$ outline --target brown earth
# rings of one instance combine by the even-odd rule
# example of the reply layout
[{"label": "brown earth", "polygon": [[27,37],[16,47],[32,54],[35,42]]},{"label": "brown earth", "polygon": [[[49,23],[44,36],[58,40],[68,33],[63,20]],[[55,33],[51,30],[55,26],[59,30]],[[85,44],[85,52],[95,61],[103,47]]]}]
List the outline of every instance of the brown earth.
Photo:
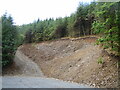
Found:
[{"label": "brown earth", "polygon": [[2,72],[2,76],[26,76],[29,77],[27,76],[38,77],[44,77],[44,75],[41,70],[39,66],[29,58],[20,51],[19,48],[18,49],[15,55],[14,62],[12,63],[8,66],[3,68]]},{"label": "brown earth", "polygon": [[[50,41],[43,42],[35,44],[36,43],[30,44],[25,44],[20,47],[20,49],[24,54],[30,58],[36,63],[39,65],[42,71],[47,77],[51,77],[61,79],[67,81],[71,81],[76,82],[82,84],[86,84],[94,87],[107,88],[114,88],[118,87],[118,75],[117,62],[117,58],[110,55],[103,49],[100,46],[96,45],[95,46],[96,37],[83,37],[81,38],[71,38],[73,39],[66,38],[58,40]],[[101,59],[102,57],[104,62],[102,64],[98,64],[97,60],[101,57]]]}]

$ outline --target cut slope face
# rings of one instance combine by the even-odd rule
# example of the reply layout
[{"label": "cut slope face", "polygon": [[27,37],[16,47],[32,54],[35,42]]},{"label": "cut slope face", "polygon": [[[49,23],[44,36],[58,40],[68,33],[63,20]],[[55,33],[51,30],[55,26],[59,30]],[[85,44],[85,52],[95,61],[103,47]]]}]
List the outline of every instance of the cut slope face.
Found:
[{"label": "cut slope face", "polygon": [[[35,62],[41,67],[41,69],[46,76],[48,77],[52,77],[68,81],[74,81],[74,82],[86,84],[97,87],[117,87],[117,80],[118,80],[116,63],[118,63],[114,60],[111,60],[111,59],[104,50],[103,50],[98,46],[97,46],[94,44],[96,39],[95,37],[83,37],[85,38],[70,39],[66,39],[53,41],[49,41],[36,44],[28,44],[21,46],[21,51]],[[99,65],[97,62],[97,60],[99,57],[103,57],[104,59],[104,63]]]}]

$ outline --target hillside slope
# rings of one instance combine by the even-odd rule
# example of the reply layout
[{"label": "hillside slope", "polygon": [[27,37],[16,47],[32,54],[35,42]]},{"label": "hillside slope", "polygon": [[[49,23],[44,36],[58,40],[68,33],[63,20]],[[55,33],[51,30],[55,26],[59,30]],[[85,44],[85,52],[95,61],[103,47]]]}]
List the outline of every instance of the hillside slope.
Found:
[{"label": "hillside slope", "polygon": [[[96,37],[83,37],[85,38],[67,39],[63,39],[52,41],[48,41],[40,43],[34,44],[26,44],[21,46],[20,49],[24,54],[30,58],[39,65],[42,71],[47,77],[51,77],[61,79],[67,81],[71,81],[76,82],[81,84],[85,84],[96,87],[109,88],[116,88],[118,84],[117,61],[118,60],[114,57],[111,57],[108,53],[99,46],[95,45]],[[103,64],[98,64],[97,60],[101,57],[102,59],[103,57]]]}]

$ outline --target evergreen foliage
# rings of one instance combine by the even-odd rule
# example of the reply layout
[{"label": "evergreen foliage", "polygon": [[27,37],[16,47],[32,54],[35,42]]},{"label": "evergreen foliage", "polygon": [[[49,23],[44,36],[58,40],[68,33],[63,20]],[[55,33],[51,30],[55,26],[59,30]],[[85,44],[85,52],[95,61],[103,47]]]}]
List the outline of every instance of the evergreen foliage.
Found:
[{"label": "evergreen foliage", "polygon": [[112,3],[108,2],[106,3],[98,3],[96,7],[95,14],[97,20],[93,23],[93,28],[95,31],[95,33],[97,33],[101,34],[99,40],[98,38],[98,43],[102,43],[104,48],[105,49],[109,49],[113,51],[118,52],[116,54],[118,53],[119,45],[119,36],[118,31],[119,33],[118,24],[118,3]]},{"label": "evergreen foliage", "polygon": [[16,49],[20,44],[27,43],[39,42],[49,40],[56,39],[64,37],[78,37],[88,35],[96,34],[100,36],[101,37],[97,40],[97,44],[102,44],[104,48],[105,49],[109,49],[115,52],[114,54],[120,55],[120,2],[105,2],[91,2],[90,4],[86,4],[80,3],[78,7],[76,12],[71,14],[72,15],[63,18],[59,18],[55,19],[51,18],[45,20],[41,20],[39,19],[29,24],[18,26],[13,25],[13,21],[12,17],[5,14],[1,17],[2,19],[2,60],[3,66],[7,65],[7,64],[12,62],[15,52]]},{"label": "evergreen foliage", "polygon": [[[71,14],[71,16],[63,18],[58,18],[55,20],[51,18],[50,19],[42,20],[38,19],[38,20],[30,24],[20,26],[21,31],[25,38],[25,42],[28,38],[28,32],[32,40],[30,42],[28,41],[29,43],[32,42],[39,42],[41,41],[55,39],[63,37],[76,37],[88,35],[95,34],[100,35],[100,37],[97,41],[98,44],[102,43],[104,49],[109,49],[118,53],[120,53],[120,43],[119,38],[120,40],[119,34],[120,36],[119,32],[120,24],[119,26],[120,17],[119,15],[120,11],[118,6],[120,6],[120,5],[118,5],[120,2],[99,2],[91,2],[90,4],[80,3],[75,13]],[[30,33],[31,31],[32,35]]]},{"label": "evergreen foliage", "polygon": [[[92,23],[94,19],[94,17],[91,12],[92,12],[93,8],[90,10],[88,9],[92,7],[92,4],[90,7],[89,4],[85,4],[85,5],[81,3],[80,4],[76,12],[77,13],[71,14],[71,16],[63,18],[58,18],[55,20],[51,18],[50,19],[42,20],[38,19],[38,20],[30,24],[20,26],[20,31],[24,31],[24,32],[24,35],[28,35],[26,33],[30,32],[28,31],[31,30],[32,30],[33,36],[31,36],[33,40],[31,41],[36,42],[47,40],[54,39],[55,39],[63,37],[68,37],[66,36],[73,37],[77,37],[85,35],[89,35],[92,34],[91,27]],[[26,38],[25,40],[27,40]]]},{"label": "evergreen foliage", "polygon": [[15,53],[16,47],[15,48],[17,33],[16,27],[17,26],[13,25],[13,20],[11,16],[7,16],[7,13],[3,15],[2,18],[2,65],[3,67],[10,63],[12,63],[13,58]]}]

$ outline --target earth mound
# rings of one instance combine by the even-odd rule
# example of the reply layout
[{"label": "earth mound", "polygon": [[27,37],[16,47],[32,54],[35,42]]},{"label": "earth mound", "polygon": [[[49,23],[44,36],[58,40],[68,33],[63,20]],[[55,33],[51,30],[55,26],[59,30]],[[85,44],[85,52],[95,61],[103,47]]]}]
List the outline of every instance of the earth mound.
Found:
[{"label": "earth mound", "polygon": [[[25,44],[20,47],[19,48],[20,51],[25,55],[35,62],[40,68],[44,74],[45,76],[59,79],[67,81],[76,82],[81,84],[85,84],[93,87],[102,88],[114,88],[118,87],[118,75],[117,62],[117,58],[112,56],[106,52],[103,48],[98,45],[95,45],[96,37],[83,37],[79,38],[64,38],[59,40],[47,41],[39,43]],[[98,62],[103,61],[100,63]]]}]

